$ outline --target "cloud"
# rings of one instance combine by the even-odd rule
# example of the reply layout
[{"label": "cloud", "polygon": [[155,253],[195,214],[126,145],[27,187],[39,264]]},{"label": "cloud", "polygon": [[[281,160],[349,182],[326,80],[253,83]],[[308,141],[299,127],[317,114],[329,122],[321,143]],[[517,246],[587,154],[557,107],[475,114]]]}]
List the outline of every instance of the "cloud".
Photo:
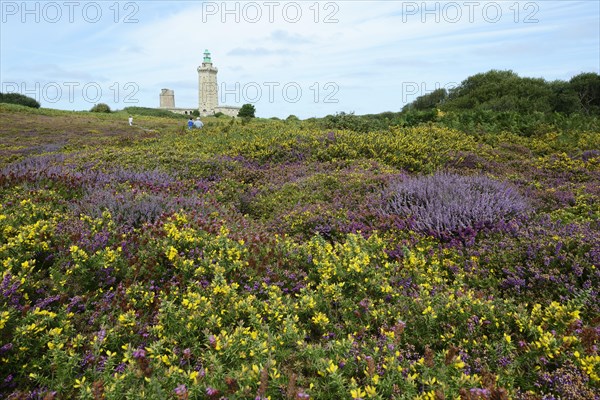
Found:
[{"label": "cloud", "polygon": [[74,81],[83,80],[92,81],[98,79],[98,78],[105,79],[105,77],[95,75],[85,70],[66,69],[56,64],[30,64],[18,68],[15,66],[11,67],[9,71],[14,72],[23,76],[29,76],[34,75],[40,80],[69,80]]},{"label": "cloud", "polygon": [[439,63],[426,58],[422,58],[408,57],[400,55],[394,55],[392,56],[387,56],[381,57],[374,59],[374,63],[381,66],[403,67],[410,68],[435,68],[439,67]]},{"label": "cloud", "polygon": [[120,47],[119,46],[118,52],[121,54],[133,54],[140,55],[144,54],[144,50],[142,46],[138,45],[124,45]]},{"label": "cloud", "polygon": [[260,56],[285,55],[298,54],[298,51],[292,51],[288,49],[268,49],[264,47],[252,48],[244,48],[238,47],[229,51],[226,55],[233,56],[253,56],[251,57]]},{"label": "cloud", "polygon": [[[517,23],[512,2],[494,2],[502,5],[502,19],[496,23],[487,22],[482,13],[485,2],[479,2],[471,22],[465,9],[461,20],[449,23],[447,15],[426,15],[426,21],[406,8],[408,3],[422,7],[422,2],[373,1],[303,2],[282,2],[270,12],[260,1],[250,6],[210,2],[211,6],[220,8],[216,14],[206,14],[206,2],[168,1],[139,2],[134,24],[114,23],[112,2],[102,4],[104,19],[95,25],[79,20],[72,24],[23,24],[16,18],[3,25],[0,46],[0,71],[3,81],[53,79],[101,82],[105,93],[110,94],[115,81],[121,88],[130,81],[139,86],[140,103],[155,107],[161,87],[176,89],[177,104],[195,104],[197,95],[197,68],[202,61],[204,48],[210,49],[214,64],[219,70],[218,80],[227,84],[255,82],[279,82],[281,87],[290,82],[301,85],[304,97],[296,103],[278,101],[257,103],[258,115],[279,116],[329,113],[351,108],[359,112],[375,112],[402,107],[401,100],[392,92],[401,90],[403,82],[424,82],[428,89],[437,82],[460,82],[470,75],[492,69],[511,69],[523,76],[542,76],[547,79],[560,79],[573,71],[598,70],[600,40],[598,30],[600,9],[597,2],[572,2],[548,1],[532,3],[527,10],[521,1]],[[331,82],[339,86],[338,104],[314,103],[315,87],[320,89],[319,95],[326,93],[324,85]],[[251,13],[257,6],[262,8],[262,20],[251,22]],[[527,24],[522,22],[533,10],[538,23]],[[120,3],[121,21],[132,8],[124,9],[126,3]],[[301,7],[301,19],[290,22],[297,7]]]},{"label": "cloud", "polygon": [[280,29],[273,31],[269,37],[271,39],[274,41],[281,42],[292,45],[307,44],[312,43],[315,41],[303,35],[296,33],[291,33],[287,31]]}]

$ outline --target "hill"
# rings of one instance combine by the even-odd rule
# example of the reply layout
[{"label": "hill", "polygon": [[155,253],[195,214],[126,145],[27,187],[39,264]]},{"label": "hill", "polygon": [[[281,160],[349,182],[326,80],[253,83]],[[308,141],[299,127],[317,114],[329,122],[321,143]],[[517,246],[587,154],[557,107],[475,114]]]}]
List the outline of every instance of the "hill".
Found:
[{"label": "hill", "polygon": [[0,287],[0,398],[135,398],[143,394],[150,399],[177,398],[402,398],[593,398],[599,394],[600,246],[600,136],[597,130],[546,127],[529,135],[505,130],[454,130],[438,119],[411,126],[389,124],[376,127],[324,127],[324,120],[297,121],[207,119],[203,130],[187,131],[184,120],[151,116],[134,116],[134,127],[128,126],[126,112],[103,114],[36,109],[0,104],[0,253],[2,276]]}]

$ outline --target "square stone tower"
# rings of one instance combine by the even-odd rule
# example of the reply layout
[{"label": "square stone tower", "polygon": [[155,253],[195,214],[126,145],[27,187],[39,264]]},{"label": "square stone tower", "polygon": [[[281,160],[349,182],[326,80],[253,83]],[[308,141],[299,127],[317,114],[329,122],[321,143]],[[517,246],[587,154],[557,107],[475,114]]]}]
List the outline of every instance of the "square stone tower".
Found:
[{"label": "square stone tower", "polygon": [[161,108],[166,108],[168,109],[175,108],[175,106],[174,91],[170,89],[162,89],[160,94],[159,101],[160,99],[159,106]]},{"label": "square stone tower", "polygon": [[202,115],[213,114],[218,107],[218,94],[217,75],[218,69],[212,65],[211,57],[209,51],[205,49],[202,65],[197,68],[199,80],[199,111]]}]

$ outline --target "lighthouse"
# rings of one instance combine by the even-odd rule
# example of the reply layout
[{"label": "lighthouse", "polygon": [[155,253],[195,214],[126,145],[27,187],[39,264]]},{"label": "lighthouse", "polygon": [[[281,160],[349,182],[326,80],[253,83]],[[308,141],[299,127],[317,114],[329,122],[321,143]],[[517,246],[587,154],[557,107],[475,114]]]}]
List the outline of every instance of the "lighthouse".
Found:
[{"label": "lighthouse", "polygon": [[197,68],[199,85],[198,89],[199,93],[199,111],[201,115],[213,115],[218,107],[218,94],[217,75],[218,69],[212,65],[211,56],[209,51],[205,50],[202,64]]},{"label": "lighthouse", "polygon": [[[218,97],[217,68],[212,65],[211,54],[208,50],[205,50],[203,60],[201,65],[197,67],[198,77],[198,105],[197,110],[201,116],[211,116],[216,114],[218,116],[222,114],[232,117],[236,117],[241,107],[224,105],[219,105]],[[176,113],[187,115],[191,115],[196,113],[196,107],[175,107],[175,95],[174,90],[165,88],[161,90],[159,98],[159,105],[160,109],[167,110]]]}]

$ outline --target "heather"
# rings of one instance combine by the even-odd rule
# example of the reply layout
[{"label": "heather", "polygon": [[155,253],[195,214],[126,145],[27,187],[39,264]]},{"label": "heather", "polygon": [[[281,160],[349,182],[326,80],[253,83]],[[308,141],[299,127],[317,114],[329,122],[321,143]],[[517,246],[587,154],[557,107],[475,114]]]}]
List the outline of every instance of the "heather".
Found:
[{"label": "heather", "polygon": [[413,228],[424,233],[440,238],[453,237],[471,231],[474,235],[478,229],[496,226],[503,222],[505,223],[526,213],[528,205],[521,195],[512,187],[482,175],[466,176],[456,174],[438,173],[430,176],[403,179],[399,181],[393,182],[388,185],[389,199],[383,211],[386,216],[396,214],[414,221]]},{"label": "heather", "polygon": [[129,398],[174,399],[217,398],[326,399],[596,399],[600,394],[600,300],[600,133],[593,131],[544,131],[526,137],[514,132],[469,132],[434,123],[407,127],[325,129],[320,121],[234,121],[208,118],[204,130],[187,132],[179,120],[151,115],[135,116],[137,127],[127,126],[127,113],[73,113],[0,105],[0,269],[0,397],[14,399],[124,399]]}]

